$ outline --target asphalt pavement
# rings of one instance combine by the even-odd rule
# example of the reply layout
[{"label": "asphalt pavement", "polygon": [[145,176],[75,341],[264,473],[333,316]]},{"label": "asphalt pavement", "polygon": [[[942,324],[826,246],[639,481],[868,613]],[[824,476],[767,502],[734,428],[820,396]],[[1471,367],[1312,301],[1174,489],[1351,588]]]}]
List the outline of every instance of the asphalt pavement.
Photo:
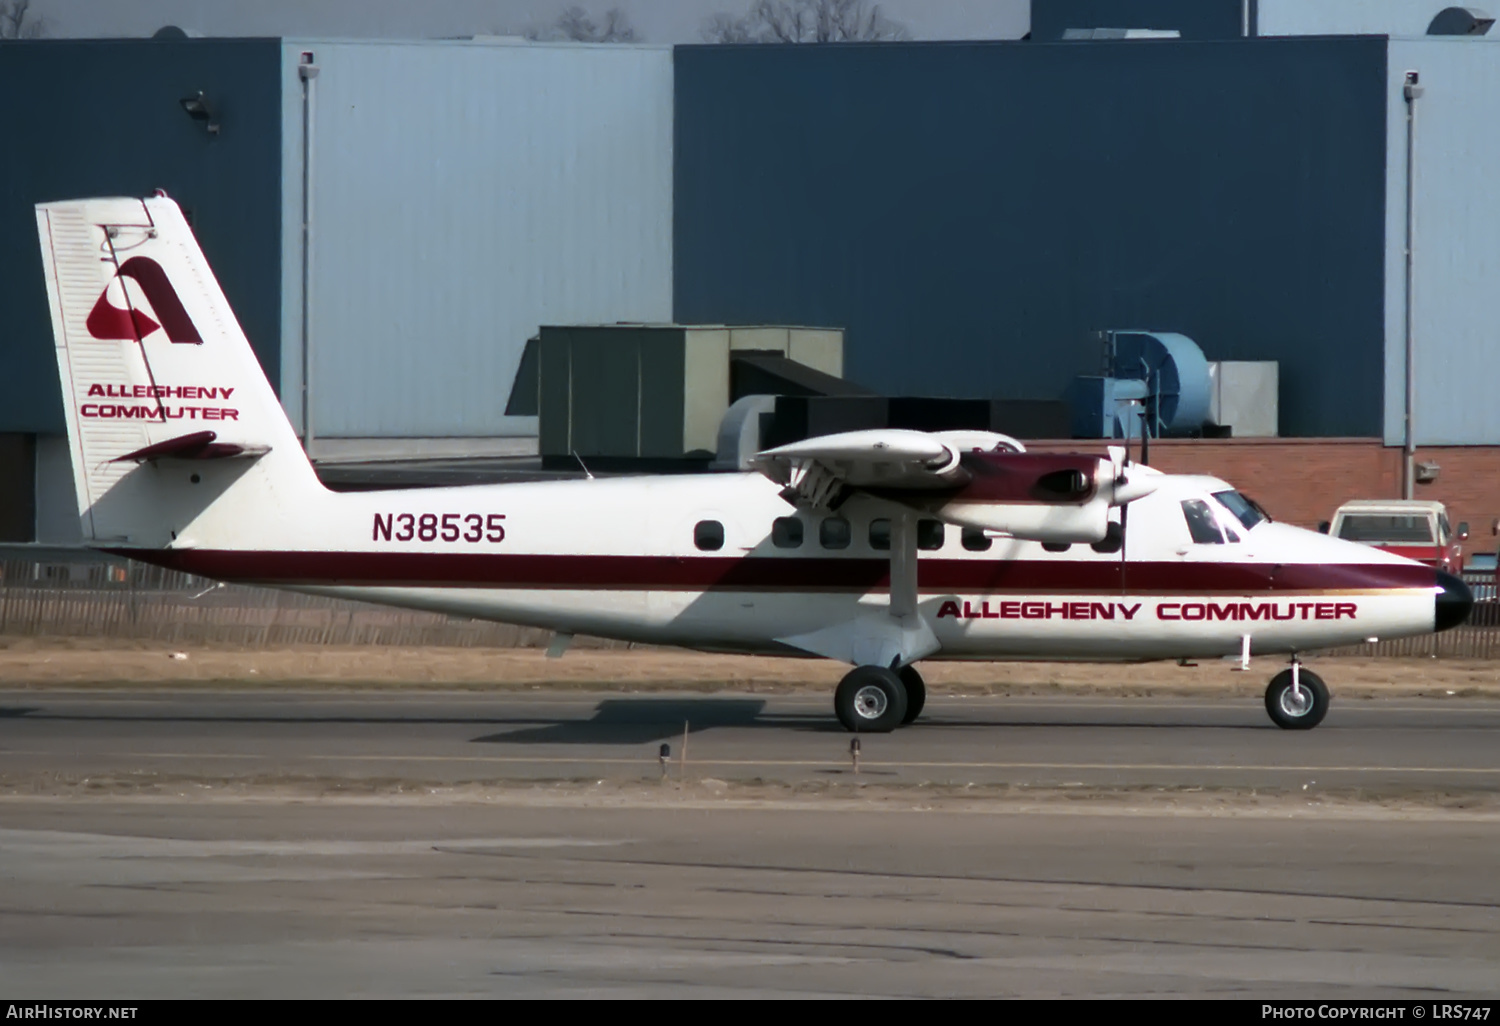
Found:
[{"label": "asphalt pavement", "polygon": [[[186,691],[0,691],[0,786],[80,779],[342,779],[436,783],[603,779],[631,782],[661,777],[661,744],[670,746],[669,771],[676,777],[805,784],[854,776],[850,741],[822,696],[424,693],[380,692],[226,691],[205,688]],[[1280,731],[1254,699],[957,698],[937,696],[917,723],[890,734],[861,736],[859,774],[867,782],[964,786],[1204,787],[1251,790],[1303,788],[1500,792],[1500,702],[1456,699],[1337,700],[1324,723],[1312,731]]]},{"label": "asphalt pavement", "polygon": [[1281,732],[1250,699],[934,698],[923,721],[890,735],[863,737],[858,770],[822,696],[150,690],[0,692],[0,994],[10,999],[199,997],[1194,996],[1306,1001],[1383,998],[1449,1002],[1500,997],[1500,747],[1500,703],[1454,699],[1340,701],[1314,732]]}]

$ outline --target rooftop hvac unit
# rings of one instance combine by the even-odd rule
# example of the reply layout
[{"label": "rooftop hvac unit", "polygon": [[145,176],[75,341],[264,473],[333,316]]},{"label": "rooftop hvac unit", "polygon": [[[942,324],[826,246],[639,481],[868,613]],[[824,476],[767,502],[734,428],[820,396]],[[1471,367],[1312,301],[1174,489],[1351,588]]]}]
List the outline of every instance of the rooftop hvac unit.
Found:
[{"label": "rooftop hvac unit", "polygon": [[1232,437],[1276,437],[1279,433],[1279,367],[1276,361],[1220,361],[1209,364],[1210,390],[1209,422],[1223,429]]},{"label": "rooftop hvac unit", "polygon": [[1456,6],[1450,6],[1440,11],[1432,20],[1427,30],[1427,35],[1460,36],[1483,36],[1491,29],[1495,19],[1485,12],[1475,8]]},{"label": "rooftop hvac unit", "polygon": [[[542,326],[529,362],[524,354],[507,411],[522,415],[535,411],[539,418],[539,450],[545,467],[584,465],[606,469],[672,465],[686,460],[707,463],[716,453],[720,423],[730,405],[736,373],[783,391],[842,387],[843,335],[841,329],[618,324],[590,326]],[[741,357],[749,362],[744,368],[735,368]]]},{"label": "rooftop hvac unit", "polygon": [[1130,331],[1103,331],[1105,377],[1080,377],[1074,381],[1071,398],[1074,409],[1074,433],[1076,437],[1138,437],[1143,430],[1152,437],[1191,434],[1201,430],[1209,415],[1210,395],[1208,364],[1197,344],[1182,334],[1166,332]]}]

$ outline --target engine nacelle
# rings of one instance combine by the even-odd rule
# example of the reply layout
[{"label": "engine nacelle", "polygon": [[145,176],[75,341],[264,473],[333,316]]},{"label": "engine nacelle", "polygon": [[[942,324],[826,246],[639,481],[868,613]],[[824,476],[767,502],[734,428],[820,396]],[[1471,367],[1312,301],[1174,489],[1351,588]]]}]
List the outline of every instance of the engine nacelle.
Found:
[{"label": "engine nacelle", "polygon": [[1105,540],[1110,528],[1109,509],[1149,494],[1158,483],[1145,473],[1130,475],[1117,471],[1113,461],[1080,454],[964,453],[960,462],[970,480],[932,511],[938,518],[951,523],[1040,542],[1093,544]]}]

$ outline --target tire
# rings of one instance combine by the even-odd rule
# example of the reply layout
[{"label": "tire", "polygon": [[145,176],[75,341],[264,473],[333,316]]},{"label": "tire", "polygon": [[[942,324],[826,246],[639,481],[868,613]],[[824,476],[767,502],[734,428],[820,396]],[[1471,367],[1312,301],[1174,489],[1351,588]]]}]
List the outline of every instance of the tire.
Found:
[{"label": "tire", "polygon": [[902,725],[910,724],[918,718],[924,709],[926,696],[926,689],[924,680],[913,665],[906,665],[896,672],[906,692],[906,711],[901,721]]},{"label": "tire", "polygon": [[1290,669],[1284,670],[1272,679],[1265,694],[1266,709],[1273,722],[1282,729],[1295,730],[1311,729],[1319,724],[1327,713],[1330,701],[1328,689],[1319,676],[1303,668],[1299,674],[1300,689],[1308,695],[1299,709],[1292,696],[1292,673]]},{"label": "tire", "polygon": [[879,666],[862,666],[854,669],[842,679],[835,693],[835,711],[839,720],[847,730],[857,733],[887,733],[900,725],[907,710],[906,690],[901,680],[894,671]]}]

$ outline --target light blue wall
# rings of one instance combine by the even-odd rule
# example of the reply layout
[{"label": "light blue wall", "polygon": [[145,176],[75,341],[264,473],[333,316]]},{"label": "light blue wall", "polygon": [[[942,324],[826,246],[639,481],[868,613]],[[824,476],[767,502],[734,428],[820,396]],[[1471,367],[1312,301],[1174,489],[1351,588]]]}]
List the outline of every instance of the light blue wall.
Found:
[{"label": "light blue wall", "polygon": [[535,432],[535,420],[502,415],[523,346],[540,324],[671,320],[673,59],[669,48],[532,45],[457,41],[408,43],[287,40],[283,44],[283,398],[295,422],[301,422],[301,249],[302,101],[297,69],[302,51],[312,52],[321,72],[315,82],[312,342],[314,433],[319,437],[463,437]]},{"label": "light blue wall", "polygon": [[1500,444],[1500,405],[1495,396],[1500,374],[1500,44],[1486,40],[1428,38],[1390,41],[1387,84],[1386,323],[1385,441],[1398,445],[1404,440],[1404,375],[1405,107],[1402,90],[1406,70],[1418,70],[1425,92],[1417,108],[1414,336],[1416,357],[1416,435],[1419,445]]},{"label": "light blue wall", "polygon": [[1258,34],[1264,36],[1289,35],[1369,35],[1422,36],[1435,15],[1450,3],[1445,0],[1258,0]]}]

